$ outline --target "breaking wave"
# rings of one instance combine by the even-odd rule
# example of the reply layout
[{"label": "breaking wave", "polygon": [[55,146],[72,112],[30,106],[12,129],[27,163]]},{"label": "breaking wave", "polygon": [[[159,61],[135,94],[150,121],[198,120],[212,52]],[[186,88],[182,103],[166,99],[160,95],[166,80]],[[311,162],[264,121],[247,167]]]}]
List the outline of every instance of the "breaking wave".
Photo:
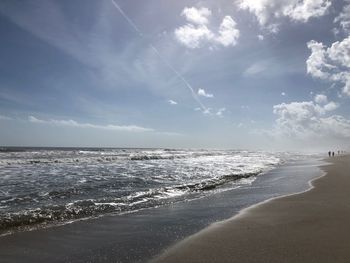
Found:
[{"label": "breaking wave", "polygon": [[231,189],[252,183],[258,175],[275,167],[287,158],[279,154],[264,152],[239,151],[197,150],[156,149],[140,149],[50,148],[0,148],[0,234],[43,226],[47,226],[77,220],[105,215],[122,213],[197,198],[223,190]]},{"label": "breaking wave", "polygon": [[[148,190],[148,191],[137,192],[124,197],[95,199],[78,200],[64,205],[55,205],[40,207],[32,209],[0,215],[0,234],[15,228],[25,229],[34,225],[47,224],[54,222],[61,222],[99,216],[106,214],[117,213],[142,209],[181,200],[180,197],[186,194],[196,193],[213,190],[227,183],[237,181],[241,179],[253,177],[259,174],[259,172],[254,173],[240,174],[233,174],[213,179],[200,182]],[[48,196],[52,199],[67,197],[71,197],[80,193],[77,189],[73,188],[62,191],[52,191],[43,195]],[[36,197],[28,196],[9,200],[8,201],[16,203],[20,200],[22,201],[26,198],[30,200]]]}]

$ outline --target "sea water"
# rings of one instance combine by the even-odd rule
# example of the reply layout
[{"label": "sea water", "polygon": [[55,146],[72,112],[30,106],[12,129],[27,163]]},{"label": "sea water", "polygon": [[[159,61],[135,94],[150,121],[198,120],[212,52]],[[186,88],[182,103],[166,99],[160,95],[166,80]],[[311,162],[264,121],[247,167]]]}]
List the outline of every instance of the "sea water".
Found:
[{"label": "sea water", "polygon": [[0,148],[0,235],[11,231],[29,229],[34,227],[47,226],[93,217],[98,217],[109,214],[119,214],[199,198],[220,192],[249,185],[259,176],[285,162],[298,159],[306,158],[306,155],[282,152],[277,153],[262,151],[230,150],[197,150],[175,149],[122,149],[100,148]]}]

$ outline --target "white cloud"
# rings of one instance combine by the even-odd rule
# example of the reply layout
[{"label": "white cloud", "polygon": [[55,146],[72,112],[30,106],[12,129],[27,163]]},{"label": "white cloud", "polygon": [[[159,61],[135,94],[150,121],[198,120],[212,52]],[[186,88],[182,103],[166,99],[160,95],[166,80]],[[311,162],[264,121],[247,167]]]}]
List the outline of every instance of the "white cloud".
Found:
[{"label": "white cloud", "polygon": [[336,41],[328,48],[321,43],[317,42],[313,40],[307,43],[308,48],[311,50],[311,54],[306,62],[307,66],[307,73],[314,77],[334,82],[343,84],[343,93],[350,96],[350,36],[349,36],[341,41]]},{"label": "white cloud", "polygon": [[48,121],[41,120],[33,116],[29,116],[28,119],[29,122],[36,123],[45,123]]},{"label": "white cloud", "polygon": [[168,100],[168,103],[171,105],[177,105],[178,103],[176,101],[172,100]]},{"label": "white cloud", "polygon": [[221,108],[217,111],[216,115],[220,117],[223,117],[223,114],[226,110],[226,108]]},{"label": "white cloud", "polygon": [[220,25],[217,33],[213,32],[209,27],[209,19],[211,15],[211,11],[207,8],[202,8],[198,9],[194,7],[187,7],[182,11],[182,16],[184,16],[188,23],[175,29],[174,33],[177,40],[182,44],[189,48],[193,49],[201,47],[205,44],[214,45],[220,45],[226,47],[231,46],[235,46],[240,35],[239,31],[236,27],[236,22],[229,16],[225,16],[222,21]]},{"label": "white cloud", "polygon": [[204,115],[211,115],[211,111],[212,109],[211,108],[207,108],[202,111]]},{"label": "white cloud", "polygon": [[330,102],[325,105],[324,106],[324,110],[327,111],[333,111],[339,107],[339,104],[336,103],[332,101]]},{"label": "white cloud", "polygon": [[203,113],[204,115],[211,116],[213,115],[212,112],[213,109],[211,108],[207,108],[203,109],[203,108],[198,107],[193,110],[196,111]]},{"label": "white cloud", "polygon": [[226,47],[229,46],[235,46],[240,35],[240,31],[236,28],[236,22],[229,16],[225,16],[220,26],[219,30],[219,34],[215,39],[217,42]]},{"label": "white cloud", "polygon": [[334,19],[334,23],[339,23],[340,26],[344,32],[349,34],[350,32],[350,1],[348,0],[348,3],[343,6],[343,9],[339,15]]},{"label": "white cloud", "polygon": [[236,1],[236,2],[240,9],[247,10],[255,15],[260,25],[266,25],[267,22],[270,16],[272,9],[275,9],[275,5],[276,5],[275,1],[263,0],[238,0],[240,1]]},{"label": "white cloud", "polygon": [[204,89],[198,89],[198,93],[196,93],[200,96],[206,97],[208,98],[212,98],[215,96],[213,94],[207,93],[206,92]]},{"label": "white cloud", "polygon": [[286,94],[287,93],[283,92],[282,91],[281,96],[286,96]]},{"label": "white cloud", "polygon": [[80,123],[73,120],[54,120],[56,119],[45,120],[39,119],[33,116],[29,116],[28,119],[29,122],[41,124],[48,124],[58,126],[76,127],[79,128],[89,128],[107,130],[119,131],[140,132],[154,132],[155,130],[150,128],[146,128],[134,125],[110,125],[112,124],[106,125],[98,125],[87,123]]},{"label": "white cloud", "polygon": [[293,102],[288,104],[286,103],[279,104],[274,106],[273,109],[273,113],[279,115],[281,119],[281,120],[285,120],[290,119],[294,121],[299,122],[305,121],[306,122],[314,116],[320,115],[324,112],[320,106],[310,101],[308,102]]},{"label": "white cloud", "polygon": [[350,138],[350,120],[338,115],[334,115],[329,117],[320,120],[321,127],[323,128],[324,133],[338,137],[345,138]]},{"label": "white cloud", "polygon": [[331,1],[327,0],[237,0],[236,3],[240,9],[246,10],[255,15],[260,25],[267,28],[272,32],[276,33],[278,30],[278,20],[282,17],[289,17],[292,21],[303,22],[307,22],[310,18],[323,16],[327,11],[331,4]]},{"label": "white cloud", "polygon": [[203,109],[198,107],[193,110],[198,111],[202,113],[207,116],[217,117],[222,118],[224,117],[224,113],[228,110],[227,109],[223,107],[223,108],[216,109],[208,108]]},{"label": "white cloud", "polygon": [[180,27],[175,30],[175,36],[178,41],[187,47],[192,49],[201,47],[202,42],[209,42],[214,38],[213,34],[205,25],[197,26],[191,24],[187,24],[187,25]]},{"label": "white cloud", "polygon": [[212,13],[208,8],[203,7],[198,9],[194,7],[185,7],[181,15],[185,16],[186,20],[192,23],[199,25],[205,25],[209,23],[209,20],[208,20]]},{"label": "white cloud", "polygon": [[292,1],[295,2],[286,7],[287,8],[283,11],[285,15],[290,17],[291,19],[296,21],[307,22],[310,18],[323,16],[331,5],[331,1],[329,0],[306,0],[302,1]]},{"label": "white cloud", "polygon": [[204,109],[197,107],[199,108],[195,108],[194,110],[200,112],[205,115],[208,116],[213,116],[220,117],[220,118],[224,117],[224,112],[226,112],[226,108],[219,108],[218,110],[210,108],[206,108]]},{"label": "white cloud", "polygon": [[260,41],[264,40],[264,36],[259,34],[258,36],[257,36]]},{"label": "white cloud", "polygon": [[285,136],[304,139],[314,137],[319,137],[346,138],[350,138],[350,120],[338,115],[327,116],[327,113],[334,110],[338,107],[336,103],[331,102],[323,106],[320,105],[311,101],[305,102],[293,102],[288,104],[284,103],[273,106],[273,113],[278,116],[275,127],[272,133],[278,136]]},{"label": "white cloud", "polygon": [[328,99],[326,95],[321,94],[317,94],[314,99],[315,102],[319,104],[326,104],[328,101]]},{"label": "white cloud", "polygon": [[321,43],[320,43],[313,40],[307,43],[307,47],[311,50],[311,54],[307,60],[306,62],[307,68],[307,73],[315,77],[323,79],[327,79],[330,75],[326,72],[334,67],[331,65],[326,63],[326,55],[325,46]]}]

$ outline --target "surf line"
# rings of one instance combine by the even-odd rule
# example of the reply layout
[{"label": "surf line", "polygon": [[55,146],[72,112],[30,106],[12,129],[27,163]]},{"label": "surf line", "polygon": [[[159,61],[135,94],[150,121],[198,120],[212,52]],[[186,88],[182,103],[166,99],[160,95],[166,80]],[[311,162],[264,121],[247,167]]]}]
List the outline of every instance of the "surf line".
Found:
[{"label": "surf line", "polygon": [[[180,79],[183,84],[189,89],[193,98],[199,105],[203,112],[208,111],[208,109],[201,101],[194,90],[191,84],[187,81],[185,77],[172,66],[169,61],[166,60],[155,46],[151,43],[149,45],[156,54],[165,65],[173,72],[176,77]],[[145,38],[142,32],[129,16],[128,16],[118,4],[115,0],[111,0],[111,1],[113,5],[119,12],[128,23],[141,38]]]}]

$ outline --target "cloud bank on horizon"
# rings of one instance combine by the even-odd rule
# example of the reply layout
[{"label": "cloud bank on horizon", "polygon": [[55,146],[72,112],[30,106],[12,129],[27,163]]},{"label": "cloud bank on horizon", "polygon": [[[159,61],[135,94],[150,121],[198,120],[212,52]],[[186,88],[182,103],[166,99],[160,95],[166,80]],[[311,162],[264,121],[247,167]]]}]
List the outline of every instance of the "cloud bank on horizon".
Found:
[{"label": "cloud bank on horizon", "polygon": [[[296,148],[306,145],[313,149],[345,146],[350,136],[350,0],[271,0],[199,1],[195,4],[184,1],[159,6],[159,0],[148,0],[135,5],[126,1],[104,1],[83,5],[78,0],[75,4],[53,1],[0,2],[0,32],[5,40],[0,45],[0,69],[3,76],[0,80],[0,123],[5,132],[0,135],[0,144],[7,145],[20,143],[29,145],[30,138],[22,133],[24,129],[43,135],[55,127],[60,140],[55,145],[65,141],[63,130],[68,129],[76,135],[90,131],[101,133],[112,146],[128,146],[137,141],[141,146],[166,147],[205,147]],[[100,146],[100,142],[88,134],[82,145]],[[40,145],[40,137],[34,143]],[[96,123],[119,123],[105,125]]]}]

